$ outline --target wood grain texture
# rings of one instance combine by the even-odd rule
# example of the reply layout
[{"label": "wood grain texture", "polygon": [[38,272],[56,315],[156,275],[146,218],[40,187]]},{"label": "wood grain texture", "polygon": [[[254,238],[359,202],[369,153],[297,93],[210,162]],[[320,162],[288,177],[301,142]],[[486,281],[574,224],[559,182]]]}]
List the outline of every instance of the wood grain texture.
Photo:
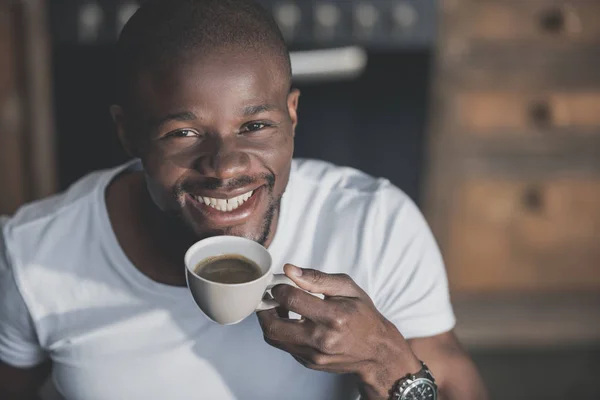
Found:
[{"label": "wood grain texture", "polygon": [[455,189],[447,247],[448,274],[452,287],[461,292],[511,290],[600,289],[600,206],[600,178],[559,177],[534,180],[526,179],[474,179],[465,181]]},{"label": "wood grain texture", "polygon": [[511,43],[530,43],[535,48],[561,48],[566,45],[575,46],[592,43],[600,43],[600,2],[593,0],[566,1],[540,0],[513,1],[499,0],[473,0],[442,2],[443,10],[443,25],[447,34],[445,38],[451,41],[458,38],[480,41]]},{"label": "wood grain texture", "polygon": [[454,294],[600,290],[600,73],[600,0],[448,0],[440,3],[441,24],[430,126],[426,195],[426,213],[446,260],[451,288]]},{"label": "wood grain texture", "polygon": [[496,135],[529,135],[541,132],[548,134],[555,132],[573,133],[573,135],[592,134],[600,134],[600,91],[562,91],[545,90],[513,92],[509,91],[495,91],[455,90],[453,96],[443,97],[446,123],[454,126],[456,131],[485,136]]}]

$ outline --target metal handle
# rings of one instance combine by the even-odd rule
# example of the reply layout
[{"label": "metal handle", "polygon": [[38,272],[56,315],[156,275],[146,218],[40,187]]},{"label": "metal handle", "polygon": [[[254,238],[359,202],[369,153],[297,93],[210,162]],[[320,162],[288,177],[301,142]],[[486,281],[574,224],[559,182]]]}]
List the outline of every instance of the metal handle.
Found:
[{"label": "metal handle", "polygon": [[531,185],[525,189],[522,199],[523,204],[526,209],[533,213],[541,212],[544,206],[544,200],[542,190],[543,189],[536,185]]},{"label": "metal handle", "polygon": [[535,125],[540,128],[547,128],[552,125],[553,121],[553,112],[551,104],[546,100],[539,100],[532,103],[529,107],[529,115],[531,122]]},{"label": "metal handle", "polygon": [[321,81],[345,79],[353,79],[361,75],[366,67],[368,58],[366,51],[363,48],[356,46],[340,48],[292,52],[290,53],[294,80],[299,81]]},{"label": "metal handle", "polygon": [[563,10],[556,8],[552,8],[543,13],[540,17],[539,21],[541,29],[545,32],[552,34],[557,34],[563,32],[565,27],[565,15]]}]

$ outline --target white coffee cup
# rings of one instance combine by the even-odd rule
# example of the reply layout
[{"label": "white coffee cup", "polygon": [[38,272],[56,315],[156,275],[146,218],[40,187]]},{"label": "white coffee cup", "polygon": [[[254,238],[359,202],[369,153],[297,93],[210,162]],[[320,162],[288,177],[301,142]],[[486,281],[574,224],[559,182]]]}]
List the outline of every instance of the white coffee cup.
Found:
[{"label": "white coffee cup", "polygon": [[[258,243],[245,238],[232,236],[215,236],[198,242],[191,246],[185,254],[186,276],[188,287],[196,303],[206,316],[213,321],[223,325],[232,325],[240,322],[256,311],[268,310],[277,307],[278,303],[272,299],[263,299],[265,293],[273,287],[280,284],[287,284],[297,287],[293,281],[283,274],[272,274],[272,258],[268,250]],[[205,279],[198,275],[195,271],[198,265],[203,261],[209,258],[230,254],[244,257],[257,264],[261,271],[261,276],[255,280],[243,283],[229,284],[216,282]]]}]

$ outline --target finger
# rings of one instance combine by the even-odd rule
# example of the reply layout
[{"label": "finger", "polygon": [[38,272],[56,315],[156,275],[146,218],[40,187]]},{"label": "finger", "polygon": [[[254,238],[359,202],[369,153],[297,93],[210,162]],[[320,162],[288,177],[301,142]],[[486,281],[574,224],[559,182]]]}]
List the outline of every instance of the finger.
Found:
[{"label": "finger", "polygon": [[282,307],[277,307],[276,310],[278,317],[282,318],[283,319],[289,319],[289,311],[286,309]]},{"label": "finger", "polygon": [[286,343],[274,341],[268,341],[266,342],[272,346],[288,353],[297,361],[304,366],[311,369],[329,372],[342,373],[354,372],[357,363],[342,356],[333,356],[322,354],[315,350],[307,346],[293,345]]},{"label": "finger", "polygon": [[288,285],[277,285],[272,290],[273,297],[283,308],[287,309],[313,321],[323,322],[330,320],[334,311],[332,305],[328,304],[323,300],[295,287]]},{"label": "finger", "polygon": [[262,311],[257,313],[259,321],[265,340],[270,341],[282,342],[292,345],[308,345],[308,341],[310,337],[309,328],[306,324],[310,321],[304,320],[299,321],[293,320],[283,319],[278,316],[276,309],[270,309],[272,310]]},{"label": "finger", "polygon": [[285,274],[297,284],[301,288],[310,292],[323,294],[332,297],[338,296],[347,297],[361,297],[364,293],[348,275],[344,274],[329,274],[312,269],[303,269],[287,263],[284,267]]},{"label": "finger", "polygon": [[320,371],[336,373],[352,373],[358,370],[357,368],[360,364],[346,357],[338,355],[331,356],[316,352],[312,349],[308,348],[297,348],[292,355],[298,362],[307,368]]}]

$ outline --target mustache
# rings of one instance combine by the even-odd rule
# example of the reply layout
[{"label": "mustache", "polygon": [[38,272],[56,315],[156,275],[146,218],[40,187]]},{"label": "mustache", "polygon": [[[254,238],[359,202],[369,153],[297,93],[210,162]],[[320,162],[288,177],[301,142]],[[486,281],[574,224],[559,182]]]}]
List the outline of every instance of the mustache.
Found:
[{"label": "mustache", "polygon": [[265,173],[253,177],[246,175],[226,180],[222,180],[217,178],[205,178],[200,180],[194,179],[185,179],[175,186],[175,190],[176,194],[189,193],[196,193],[203,190],[223,190],[232,191],[245,186],[266,182],[266,185],[269,190],[273,190],[275,183],[275,174]]}]

